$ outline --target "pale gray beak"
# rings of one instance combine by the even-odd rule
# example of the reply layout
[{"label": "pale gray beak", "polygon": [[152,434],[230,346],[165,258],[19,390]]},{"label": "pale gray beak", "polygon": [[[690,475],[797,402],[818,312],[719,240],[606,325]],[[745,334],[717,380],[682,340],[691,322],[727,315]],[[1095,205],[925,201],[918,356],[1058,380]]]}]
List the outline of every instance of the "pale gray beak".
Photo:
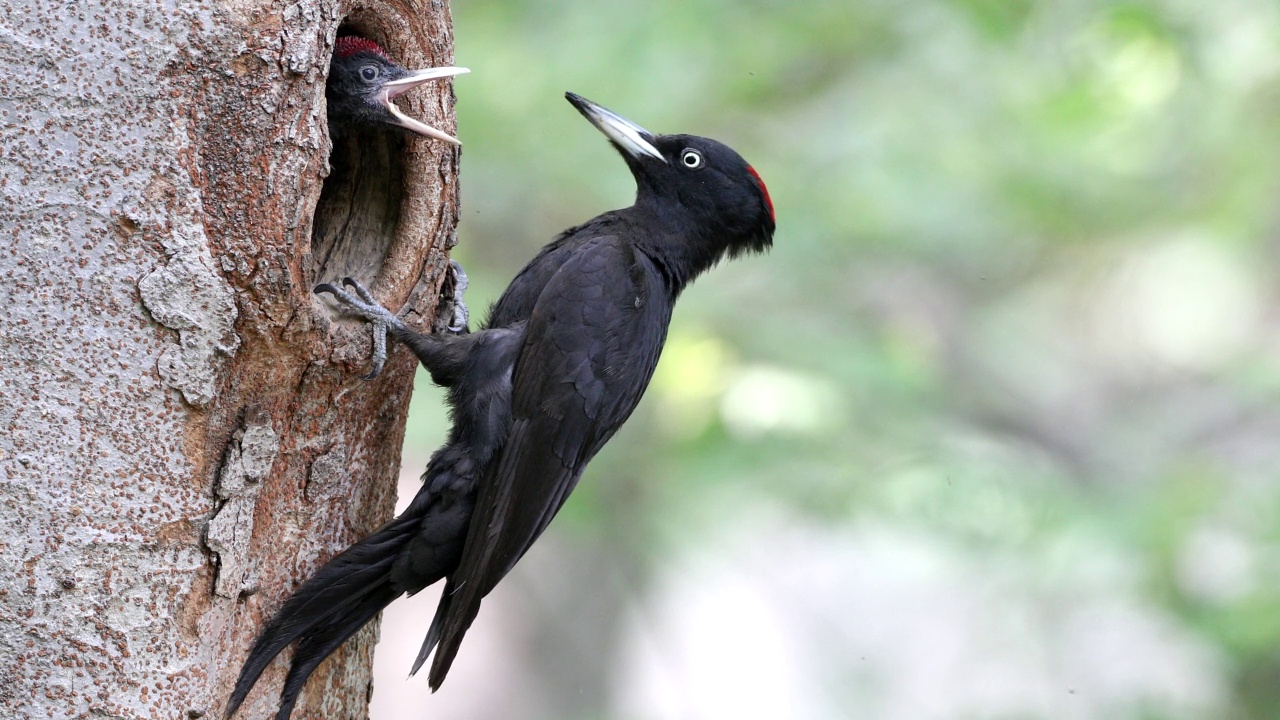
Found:
[{"label": "pale gray beak", "polygon": [[393,103],[392,99],[412,89],[429,81],[469,73],[470,69],[459,67],[440,67],[410,72],[409,76],[386,82],[379,94],[378,99],[394,117],[398,125],[419,134],[456,145],[461,144],[457,139],[446,133],[406,115]]},{"label": "pale gray beak", "polygon": [[572,92],[566,92],[565,98],[618,148],[636,160],[646,156],[667,163],[666,159],[653,144],[655,136],[643,128],[613,112]]}]

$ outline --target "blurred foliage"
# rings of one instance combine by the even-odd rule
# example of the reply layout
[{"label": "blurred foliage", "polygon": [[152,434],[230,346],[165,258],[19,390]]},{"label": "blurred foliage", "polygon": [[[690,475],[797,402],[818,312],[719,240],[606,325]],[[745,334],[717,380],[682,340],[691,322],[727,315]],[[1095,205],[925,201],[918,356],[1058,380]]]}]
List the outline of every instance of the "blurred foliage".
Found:
[{"label": "blurred foliage", "polygon": [[[456,83],[463,154],[459,257],[474,279],[469,300],[477,310],[558,230],[631,200],[633,182],[611,149],[560,96],[572,89],[657,132],[687,132],[717,137],[739,150],[767,180],[779,217],[773,253],[718,267],[682,297],[661,367],[639,412],[594,463],[552,531],[630,555],[640,593],[656,567],[735,522],[736,512],[765,502],[807,527],[907,527],[981,562],[1017,562],[1029,587],[1054,585],[1086,558],[1119,558],[1119,574],[1103,574],[1208,650],[1218,685],[1187,712],[1156,703],[1093,717],[1280,717],[1280,338],[1276,241],[1280,206],[1280,5],[1273,0],[1103,2],[1098,0],[811,1],[659,0],[649,3],[465,1],[454,4],[457,62],[476,71]],[[418,464],[443,436],[441,397],[420,377],[405,458]]]}]

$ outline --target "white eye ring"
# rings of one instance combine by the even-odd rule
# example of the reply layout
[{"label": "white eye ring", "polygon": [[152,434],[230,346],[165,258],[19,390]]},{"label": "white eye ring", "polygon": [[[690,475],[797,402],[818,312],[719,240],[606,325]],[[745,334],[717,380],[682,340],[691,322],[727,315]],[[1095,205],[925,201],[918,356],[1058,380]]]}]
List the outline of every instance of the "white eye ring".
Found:
[{"label": "white eye ring", "polygon": [[365,81],[372,81],[376,79],[379,73],[377,67],[373,65],[366,65],[361,70],[361,75]]},{"label": "white eye ring", "polygon": [[691,149],[685,149],[681,155],[681,163],[688,169],[697,169],[703,166],[703,158],[701,154],[695,150]]}]

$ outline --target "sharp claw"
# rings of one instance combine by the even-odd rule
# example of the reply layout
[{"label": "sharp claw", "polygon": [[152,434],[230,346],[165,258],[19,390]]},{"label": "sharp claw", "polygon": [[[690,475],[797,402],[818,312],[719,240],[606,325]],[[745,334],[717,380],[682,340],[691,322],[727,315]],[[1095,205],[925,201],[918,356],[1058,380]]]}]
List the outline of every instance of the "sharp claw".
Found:
[{"label": "sharp claw", "polygon": [[336,294],[337,290],[334,286],[328,283],[323,283],[318,285],[313,289],[313,293],[319,295],[326,293]]},{"label": "sharp claw", "polygon": [[461,310],[455,309],[454,318],[454,323],[448,326],[448,330],[455,334],[460,334],[464,333],[468,330],[469,318],[465,309]]},{"label": "sharp claw", "polygon": [[363,285],[353,278],[348,276],[343,278],[343,284],[354,291],[363,301],[371,305],[377,304],[370,291],[363,286]]}]

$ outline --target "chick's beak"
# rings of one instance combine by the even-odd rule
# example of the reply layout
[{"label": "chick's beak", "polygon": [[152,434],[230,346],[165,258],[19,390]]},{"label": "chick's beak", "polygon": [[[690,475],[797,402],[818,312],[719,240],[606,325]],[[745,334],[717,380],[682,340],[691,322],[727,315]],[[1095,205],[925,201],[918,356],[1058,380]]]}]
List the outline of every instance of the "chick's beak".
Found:
[{"label": "chick's beak", "polygon": [[459,67],[439,67],[413,71],[404,77],[386,82],[378,93],[378,100],[390,113],[398,125],[421,135],[456,145],[461,144],[457,139],[450,135],[404,114],[391,100],[396,97],[429,81],[469,73],[470,69]]}]

